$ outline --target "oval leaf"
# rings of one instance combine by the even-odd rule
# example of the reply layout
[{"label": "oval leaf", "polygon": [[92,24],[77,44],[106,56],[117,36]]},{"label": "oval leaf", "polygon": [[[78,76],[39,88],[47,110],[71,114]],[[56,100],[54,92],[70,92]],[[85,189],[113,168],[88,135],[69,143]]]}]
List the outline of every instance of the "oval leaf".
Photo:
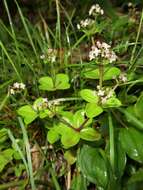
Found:
[{"label": "oval leaf", "polygon": [[86,106],[85,110],[86,112],[87,117],[91,118],[95,117],[99,115],[103,112],[103,109],[99,106],[96,104],[92,103],[88,103]]},{"label": "oval leaf", "polygon": [[53,81],[51,77],[45,76],[47,77],[41,77],[39,80],[40,86],[39,84],[39,89],[44,90],[51,91],[56,90],[54,88]]},{"label": "oval leaf", "polygon": [[88,89],[84,89],[80,91],[80,96],[86,101],[90,103],[97,103],[99,101],[99,97],[96,95],[95,91]]},{"label": "oval leaf", "polygon": [[72,165],[73,164],[74,164],[76,160],[76,156],[74,154],[71,150],[69,150],[64,153],[64,158],[67,160],[68,164]]},{"label": "oval leaf", "polygon": [[103,75],[103,80],[110,80],[114,78],[115,78],[120,75],[121,72],[119,68],[115,67],[113,67],[105,69],[104,76]]},{"label": "oval leaf", "polygon": [[143,120],[143,94],[141,94],[141,95],[138,99],[135,105],[134,106],[134,110],[136,114],[139,119]]},{"label": "oval leaf", "polygon": [[49,130],[47,135],[47,139],[50,144],[52,144],[59,140],[59,135],[55,129],[53,128]]},{"label": "oval leaf", "polygon": [[69,148],[74,146],[79,142],[80,138],[79,132],[77,132],[72,129],[67,127],[68,130],[66,131],[67,132],[62,134],[61,141],[64,146],[64,148]]},{"label": "oval leaf", "polygon": [[143,162],[143,136],[142,132],[139,131],[133,128],[125,128],[120,130],[120,141],[122,145],[122,146],[129,157],[139,162]]},{"label": "oval leaf", "polygon": [[80,138],[88,141],[95,141],[100,140],[101,136],[100,133],[98,133],[95,129],[91,128],[84,128],[86,129],[82,129],[80,132]]},{"label": "oval leaf", "polygon": [[[106,67],[104,71],[103,78],[103,80],[110,80],[114,78],[115,77],[119,76],[121,72],[119,68],[115,67],[110,67],[112,68]],[[95,79],[99,79],[100,73],[99,74],[99,69],[95,69],[95,70],[86,71],[84,74],[84,75],[86,78]]]},{"label": "oval leaf", "polygon": [[105,108],[114,107],[120,107],[122,105],[120,100],[114,97],[110,98],[103,104],[104,109]]},{"label": "oval leaf", "polygon": [[69,79],[68,75],[61,73],[56,75],[55,88],[57,89],[61,89],[62,90],[70,88]]},{"label": "oval leaf", "polygon": [[102,187],[106,189],[106,188],[108,181],[108,176],[107,167],[105,161],[100,152],[99,149],[87,146],[86,144],[81,150],[79,154],[79,165],[84,176],[85,175],[89,181],[95,184],[99,187]]},{"label": "oval leaf", "polygon": [[24,105],[26,106],[22,106],[22,107],[17,110],[19,111],[17,111],[19,115],[23,117],[24,119],[25,124],[29,124],[33,121],[38,117],[38,114],[33,110],[32,106],[28,105]]}]

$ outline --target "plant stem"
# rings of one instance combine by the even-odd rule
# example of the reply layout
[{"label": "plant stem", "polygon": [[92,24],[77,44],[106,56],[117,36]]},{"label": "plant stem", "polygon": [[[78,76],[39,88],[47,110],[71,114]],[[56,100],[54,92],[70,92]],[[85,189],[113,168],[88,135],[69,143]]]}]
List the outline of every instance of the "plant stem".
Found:
[{"label": "plant stem", "polygon": [[52,167],[49,169],[49,170],[51,174],[53,182],[55,186],[56,190],[61,190],[61,189],[58,182],[56,177],[55,172]]},{"label": "plant stem", "polygon": [[9,92],[2,101],[0,105],[0,112],[2,110],[6,103],[9,97]]},{"label": "plant stem", "polygon": [[25,184],[26,182],[27,184],[27,180],[19,180],[21,181],[17,181],[9,182],[4,184],[0,184],[0,190],[12,188],[12,187],[21,186]]},{"label": "plant stem", "polygon": [[114,129],[112,121],[111,113],[110,112],[108,117],[109,121],[109,131],[110,145],[110,161],[113,172],[115,168],[115,151],[114,136]]},{"label": "plant stem", "polygon": [[142,11],[140,21],[138,29],[135,43],[134,48],[133,48],[131,57],[130,61],[130,65],[129,70],[131,73],[132,69],[136,68],[135,67],[135,63],[134,58],[137,46],[139,38],[141,31],[143,19],[143,9]]},{"label": "plant stem", "polygon": [[71,186],[71,169],[70,165],[68,165],[68,169],[67,178],[67,190],[70,190]]},{"label": "plant stem", "polygon": [[102,87],[103,79],[103,75],[104,71],[103,64],[100,64],[99,67],[99,82],[100,90]]}]

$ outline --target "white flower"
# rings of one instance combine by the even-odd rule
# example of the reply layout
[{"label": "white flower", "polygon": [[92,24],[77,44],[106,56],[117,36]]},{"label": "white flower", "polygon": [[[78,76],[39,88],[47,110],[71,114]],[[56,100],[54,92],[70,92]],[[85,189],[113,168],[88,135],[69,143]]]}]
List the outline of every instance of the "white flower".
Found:
[{"label": "white flower", "polygon": [[99,90],[100,89],[100,85],[97,85],[97,89]]},{"label": "white flower", "polygon": [[12,95],[16,94],[15,93],[14,89],[10,89],[10,94]]},{"label": "white flower", "polygon": [[56,56],[52,55],[54,56],[51,56],[51,61],[53,64],[56,60]]},{"label": "white flower", "polygon": [[84,19],[86,20],[81,20],[79,24],[77,24],[77,29],[86,28],[89,26],[91,26],[94,22],[94,20],[89,18]]},{"label": "white flower", "polygon": [[25,84],[24,83],[20,83],[16,82],[14,83],[12,88],[16,89],[20,89],[18,90],[23,89],[21,90],[25,89]]},{"label": "white flower", "polygon": [[100,54],[101,50],[96,47],[97,46],[93,46],[92,45],[91,50],[89,53],[89,59],[90,61],[94,59]]},{"label": "white flower", "polygon": [[111,63],[115,61],[116,61],[117,57],[115,53],[116,52],[114,52],[110,49],[111,47],[110,45],[104,42],[100,43],[102,42],[98,41],[96,42],[96,46],[92,46],[91,49],[91,51],[89,53],[89,59],[90,61],[94,59],[99,56],[106,59]]},{"label": "white flower", "polygon": [[23,89],[24,90],[26,85],[23,83],[19,83],[19,89]]},{"label": "white flower", "polygon": [[89,15],[92,15],[94,11],[96,8],[95,4],[94,6],[93,4],[89,11]]},{"label": "white flower", "polygon": [[102,7],[99,6],[99,4],[95,4],[97,5],[92,5],[89,11],[89,16],[92,16],[90,15],[94,16],[98,14],[103,15],[104,14],[104,10],[100,8]]},{"label": "white flower", "polygon": [[84,20],[80,20],[82,21],[80,23],[83,28],[85,28],[93,23],[93,20],[89,18],[88,18]]},{"label": "white flower", "polygon": [[13,86],[14,88],[19,89],[20,87],[20,83],[16,82],[13,84]]},{"label": "white flower", "polygon": [[46,58],[45,54],[41,54],[43,55],[40,55],[40,59],[42,59],[42,60]]},{"label": "white flower", "polygon": [[96,41],[96,44],[99,49],[103,48],[102,47],[102,43],[100,41]]},{"label": "white flower", "polygon": [[77,24],[77,28],[79,31],[81,27],[80,24]]},{"label": "white flower", "polygon": [[129,2],[128,5],[128,7],[132,7],[133,6],[132,2]]},{"label": "white flower", "polygon": [[108,50],[111,46],[108,44],[104,42],[102,44],[102,48],[105,48],[103,49]]},{"label": "white flower", "polygon": [[103,96],[105,95],[105,91],[103,90],[99,90],[97,93],[97,95],[102,97]]},{"label": "white flower", "polygon": [[102,9],[101,8],[100,14],[103,15],[104,14],[104,10]]},{"label": "white flower", "polygon": [[26,84],[22,83],[15,82],[10,88],[9,93],[10,91],[10,94],[14,95],[15,94],[20,92],[20,91],[25,89],[25,85]]}]

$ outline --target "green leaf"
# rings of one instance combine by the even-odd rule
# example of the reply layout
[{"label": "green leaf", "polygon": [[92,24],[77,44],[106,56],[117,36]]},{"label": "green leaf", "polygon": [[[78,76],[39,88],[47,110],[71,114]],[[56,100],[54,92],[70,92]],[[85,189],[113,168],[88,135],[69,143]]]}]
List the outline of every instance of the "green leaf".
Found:
[{"label": "green leaf", "polygon": [[77,132],[72,129],[67,127],[66,134],[65,132],[62,134],[61,141],[64,146],[64,148],[69,148],[74,146],[78,143],[80,139],[80,135],[79,132]]},{"label": "green leaf", "polygon": [[119,108],[117,109],[119,110],[125,115],[126,119],[130,124],[131,122],[131,125],[138,129],[143,130],[143,123],[137,118],[135,114],[131,113],[129,109],[129,112],[127,107],[127,109]]},{"label": "green leaf", "polygon": [[47,134],[47,139],[50,144],[52,144],[59,140],[60,136],[59,138],[59,134],[56,129],[56,127],[55,129],[54,127],[50,129]]},{"label": "green leaf", "polygon": [[103,76],[103,80],[110,80],[114,78],[115,78],[120,75],[121,72],[119,68],[116,67],[113,67],[105,69],[104,75]]},{"label": "green leaf", "polygon": [[71,112],[66,111],[62,111],[61,114],[63,119],[71,125],[73,125],[73,113]]},{"label": "green leaf", "polygon": [[85,110],[86,112],[87,117],[91,118],[95,117],[99,115],[103,112],[103,109],[101,107],[94,103],[87,103]]},{"label": "green leaf", "polygon": [[62,90],[70,88],[69,79],[68,75],[64,74],[60,73],[62,74],[58,74],[56,75],[55,88],[57,89],[61,89]]},{"label": "green leaf", "polygon": [[40,83],[39,87],[41,90],[54,91],[60,89],[58,90],[62,90],[70,88],[69,79],[68,75],[61,73],[60,74],[56,74],[55,79],[55,83],[52,78],[47,76],[46,77],[42,77],[39,79],[39,83]]},{"label": "green leaf", "polygon": [[[79,128],[83,123],[85,120],[85,111],[81,109],[81,110],[76,111],[75,114],[74,114],[70,112],[65,111],[61,112],[62,117],[63,116],[62,118],[72,126],[75,128]],[[91,119],[89,119],[87,123],[84,125],[87,126],[91,123]]]},{"label": "green leaf", "polygon": [[97,185],[97,187],[101,187],[105,189],[106,189],[108,182],[108,176],[107,167],[105,161],[105,160],[100,152],[100,149],[95,148],[84,145],[81,149],[80,153],[79,154],[79,165],[82,172],[84,176],[86,176],[89,181]]},{"label": "green leaf", "polygon": [[69,150],[64,153],[64,158],[67,160],[68,164],[72,165],[73,164],[76,162],[76,156],[74,154],[71,150]]},{"label": "green leaf", "polygon": [[38,117],[38,114],[33,110],[32,106],[28,105],[24,105],[26,106],[22,106],[22,107],[18,109],[18,114],[24,118],[24,120],[25,124],[29,124],[33,121]]},{"label": "green leaf", "polygon": [[0,152],[0,173],[8,163],[12,160],[12,156],[14,152],[14,150],[9,148],[10,149],[3,150],[5,151]]},{"label": "green leaf", "polygon": [[[119,76],[121,72],[119,68],[115,67],[110,67],[112,68],[106,67],[104,71],[103,78],[103,80],[110,80],[114,78],[115,77]],[[99,69],[95,69],[95,70],[86,71],[84,74],[84,75],[86,78],[95,79],[99,79],[100,73],[99,74]]]},{"label": "green leaf", "polygon": [[[64,146],[64,148],[69,148],[76,145],[79,141],[80,140],[80,136],[79,132],[77,132],[73,129],[62,123],[61,123],[58,125],[54,126],[54,130],[60,135],[61,135],[61,142]],[[51,131],[53,129],[52,127]]]},{"label": "green leaf", "polygon": [[138,118],[141,118],[139,119],[143,120],[143,92],[140,97],[138,99],[135,105],[134,106],[134,110]]},{"label": "green leaf", "polygon": [[50,110],[46,109],[47,110],[40,111],[39,116],[41,119],[42,119],[48,116],[51,116],[52,112],[51,114]]},{"label": "green leaf", "polygon": [[41,77],[39,80],[40,86],[39,84],[39,89],[42,90],[52,91],[56,89],[54,89],[53,81],[51,77],[45,76],[47,77]]},{"label": "green leaf", "polygon": [[96,141],[100,140],[101,136],[102,135],[95,130],[96,129],[90,128],[85,128],[81,130],[80,133],[80,138],[88,141]]},{"label": "green leaf", "polygon": [[89,70],[85,71],[84,75],[86,78],[93,79],[99,79],[99,69],[91,70],[91,69],[88,71]]},{"label": "green leaf", "polygon": [[132,158],[132,159],[142,163],[143,161],[143,136],[142,132],[139,131],[133,128],[123,128],[125,129],[120,129],[120,141],[122,145],[122,146],[129,157]]},{"label": "green leaf", "polygon": [[84,89],[80,91],[80,96],[86,101],[90,103],[97,103],[99,101],[99,97],[96,95],[95,91],[88,89]]},{"label": "green leaf", "polygon": [[126,164],[126,154],[123,148],[122,149],[121,141],[120,143],[119,139],[118,137],[115,141],[116,144],[115,149],[115,160],[116,168],[115,166],[116,176],[119,178],[121,178],[124,172],[124,171]]},{"label": "green leaf", "polygon": [[0,144],[4,143],[8,138],[7,129],[4,128],[0,130]]},{"label": "green leaf", "polygon": [[[85,120],[85,111],[83,110],[78,110],[73,116],[73,124],[74,128],[78,128],[82,125]],[[89,125],[91,122],[91,120],[87,122],[85,126]]]},{"label": "green leaf", "polygon": [[110,98],[103,104],[104,109],[105,108],[114,107],[120,107],[122,105],[120,100],[114,97]]}]

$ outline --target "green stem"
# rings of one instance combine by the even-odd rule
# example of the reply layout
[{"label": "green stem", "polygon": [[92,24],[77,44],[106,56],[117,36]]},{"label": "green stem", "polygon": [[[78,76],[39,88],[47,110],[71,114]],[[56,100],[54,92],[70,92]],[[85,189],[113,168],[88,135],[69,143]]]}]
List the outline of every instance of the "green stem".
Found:
[{"label": "green stem", "polygon": [[135,63],[134,58],[137,46],[139,38],[141,31],[143,19],[143,9],[142,11],[140,21],[138,29],[135,43],[134,47],[132,51],[131,59],[130,60],[130,64],[129,71],[131,72],[135,67]]},{"label": "green stem", "polygon": [[99,67],[99,84],[100,88],[102,88],[103,78],[104,69],[102,64],[100,64]]},{"label": "green stem", "polygon": [[27,183],[27,180],[19,180],[21,181],[17,181],[9,182],[4,184],[0,184],[0,190],[7,189],[18,186],[21,186]]},{"label": "green stem", "polygon": [[112,119],[110,112],[108,117],[109,121],[109,131],[110,145],[110,161],[113,172],[115,168],[115,151],[114,136],[114,129]]},{"label": "green stem", "polygon": [[0,105],[0,112],[2,110],[6,103],[9,97],[9,92],[2,101]]},{"label": "green stem", "polygon": [[58,181],[56,177],[55,172],[52,167],[49,169],[49,170],[51,174],[53,182],[55,186],[56,190],[61,190],[61,189],[59,185]]}]

